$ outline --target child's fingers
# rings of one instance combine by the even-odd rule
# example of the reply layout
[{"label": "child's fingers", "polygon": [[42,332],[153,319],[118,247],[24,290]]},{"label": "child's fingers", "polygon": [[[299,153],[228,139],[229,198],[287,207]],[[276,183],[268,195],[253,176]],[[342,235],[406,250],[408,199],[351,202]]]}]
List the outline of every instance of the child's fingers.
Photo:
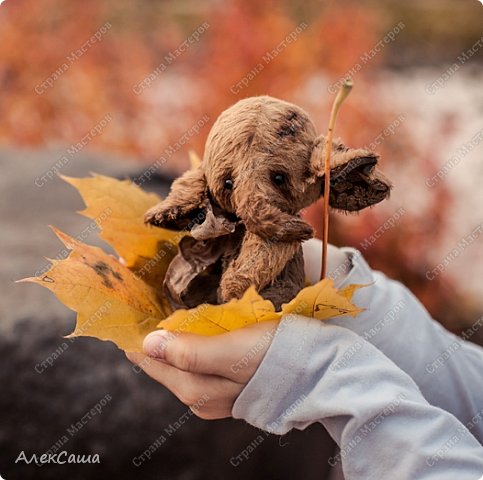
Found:
[{"label": "child's fingers", "polygon": [[144,352],[150,356],[162,359],[169,364],[182,370],[190,372],[222,376],[241,384],[245,384],[252,376],[270,343],[276,328],[276,322],[264,322],[259,324],[224,334],[210,337],[192,334],[174,334],[162,330],[151,333],[144,339]]},{"label": "child's fingers", "polygon": [[144,355],[140,353],[126,353],[127,358],[137,365],[148,375],[156,381],[164,385],[198,416],[206,419],[223,418],[231,415],[231,411],[234,401],[242,390],[243,386],[221,377],[210,375],[206,375],[183,371],[166,363]]}]

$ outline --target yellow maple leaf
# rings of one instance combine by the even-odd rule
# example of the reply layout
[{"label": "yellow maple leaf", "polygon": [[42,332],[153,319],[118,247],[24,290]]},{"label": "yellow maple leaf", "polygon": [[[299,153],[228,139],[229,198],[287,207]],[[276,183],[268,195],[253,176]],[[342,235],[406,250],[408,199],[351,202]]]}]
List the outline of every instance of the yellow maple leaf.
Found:
[{"label": "yellow maple leaf", "polygon": [[[127,267],[139,275],[150,285],[154,288],[158,287],[162,284],[169,264],[177,253],[177,246],[181,238],[188,232],[177,232],[165,229],[152,227],[144,224],[144,213],[161,200],[158,195],[144,191],[134,183],[128,180],[121,180],[93,173],[93,177],[77,178],[61,176],[62,179],[76,188],[80,194],[86,206],[80,213],[96,222],[100,230],[100,237],[113,247],[116,252],[126,263]],[[165,308],[170,308],[169,303],[163,296],[158,295],[158,300],[163,303]]]},{"label": "yellow maple leaf", "polygon": [[263,299],[252,286],[245,293],[241,299],[237,300],[232,300],[222,305],[216,305],[204,304],[192,309],[181,309],[176,311],[168,318],[159,323],[158,328],[160,328],[181,333],[186,332],[207,335],[215,335],[238,329],[256,323],[268,320],[278,319],[279,315],[275,311],[273,304],[268,300]]},{"label": "yellow maple leaf", "polygon": [[327,278],[319,282],[300,291],[296,297],[288,303],[282,305],[282,314],[298,314],[322,320],[336,317],[349,315],[354,317],[364,309],[355,306],[351,301],[353,293],[359,288],[363,287],[363,285],[350,285],[340,290],[335,289],[333,280]]},{"label": "yellow maple leaf", "polygon": [[[111,212],[101,221],[101,235],[126,261],[126,266],[116,258],[95,247],[84,244],[54,229],[56,234],[71,252],[67,258],[59,261],[52,259],[52,267],[42,276],[22,280],[34,282],[48,288],[67,306],[78,313],[76,328],[70,336],[90,336],[112,341],[125,351],[141,351],[143,338],[154,329],[161,328],[172,331],[214,335],[241,328],[252,324],[269,320],[280,320],[283,315],[297,313],[322,320],[343,315],[356,315],[362,310],[351,303],[352,295],[361,286],[352,284],[338,291],[331,280],[327,279],[304,289],[289,303],[282,305],[281,311],[276,312],[272,303],[259,295],[253,287],[249,288],[240,300],[234,300],[222,305],[212,305],[204,304],[192,309],[181,309],[174,312],[163,293],[162,284],[167,266],[177,251],[177,244],[186,232],[176,232],[144,226],[143,213],[160,200],[156,195],[146,193],[132,183],[98,175],[84,179],[63,178],[79,190],[86,204],[83,214],[96,220],[105,212]],[[161,254],[166,243],[172,245],[169,254]]]},{"label": "yellow maple leaf", "polygon": [[159,323],[158,328],[160,328],[179,333],[185,332],[206,335],[215,335],[238,329],[252,324],[270,320],[279,320],[286,314],[298,314],[315,318],[321,320],[346,315],[355,316],[363,310],[351,303],[352,294],[362,285],[351,285],[339,291],[335,288],[332,280],[324,279],[316,284],[305,288],[290,302],[282,305],[281,311],[276,312],[273,304],[258,294],[253,286],[248,289],[241,299],[231,301],[222,305],[215,305],[203,304],[191,309],[181,309],[176,311],[167,318]]},{"label": "yellow maple leaf", "polygon": [[116,253],[124,259],[128,267],[133,267],[140,257],[153,258],[159,249],[159,243],[168,242],[176,245],[180,233],[163,229],[146,226],[143,219],[145,211],[162,200],[158,195],[146,192],[129,180],[122,180],[100,175],[94,173],[92,177],[80,178],[61,176],[63,180],[75,187],[83,198],[86,208],[79,213],[89,218],[96,220],[101,232],[99,236],[115,249]]},{"label": "yellow maple leaf", "polygon": [[62,260],[51,260],[53,266],[42,276],[20,280],[37,283],[51,290],[59,300],[78,314],[76,328],[68,337],[85,336],[92,336],[105,340],[111,340],[125,351],[141,351],[143,338],[156,327],[160,320],[167,317],[170,312],[164,310],[157,300],[153,289],[121,263],[114,257],[105,253],[102,249],[84,244],[53,228],[54,232],[71,252],[67,258]]}]

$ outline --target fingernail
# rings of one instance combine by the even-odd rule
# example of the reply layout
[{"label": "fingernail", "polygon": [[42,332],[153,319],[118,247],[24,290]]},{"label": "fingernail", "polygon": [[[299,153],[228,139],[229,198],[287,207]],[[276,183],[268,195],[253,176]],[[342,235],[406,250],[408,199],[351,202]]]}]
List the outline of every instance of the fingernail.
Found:
[{"label": "fingernail", "polygon": [[152,357],[160,358],[164,358],[164,352],[167,344],[174,336],[172,333],[165,330],[160,330],[151,333],[146,336],[143,342],[143,349],[146,354]]}]

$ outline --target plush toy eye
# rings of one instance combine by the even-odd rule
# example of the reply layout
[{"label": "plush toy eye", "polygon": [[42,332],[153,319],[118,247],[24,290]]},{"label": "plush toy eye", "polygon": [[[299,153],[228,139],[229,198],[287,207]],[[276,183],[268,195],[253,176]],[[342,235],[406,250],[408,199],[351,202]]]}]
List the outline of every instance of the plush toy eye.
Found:
[{"label": "plush toy eye", "polygon": [[284,174],[280,173],[276,173],[272,175],[272,180],[275,185],[280,186],[284,185],[286,181],[286,178]]},{"label": "plush toy eye", "polygon": [[232,190],[233,188],[233,180],[231,179],[225,179],[224,182],[224,188],[228,190]]}]

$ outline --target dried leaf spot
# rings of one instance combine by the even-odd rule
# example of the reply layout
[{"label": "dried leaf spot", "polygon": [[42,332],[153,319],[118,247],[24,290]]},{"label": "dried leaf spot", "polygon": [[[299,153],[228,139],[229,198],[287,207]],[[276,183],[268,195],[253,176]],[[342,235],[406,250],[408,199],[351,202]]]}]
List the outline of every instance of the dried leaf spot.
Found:
[{"label": "dried leaf spot", "polygon": [[338,307],[337,305],[333,305],[324,303],[317,303],[315,306],[315,311],[317,312],[322,311],[328,309],[336,310],[337,311],[342,315],[349,313],[350,313],[350,310]]},{"label": "dried leaf spot", "polygon": [[43,276],[42,279],[42,281],[49,283],[53,283],[55,282],[54,279],[48,276]]},{"label": "dried leaf spot", "polygon": [[100,261],[91,266],[94,270],[102,279],[102,283],[108,288],[113,288],[113,284],[109,277],[109,275],[115,278],[119,281],[123,281],[122,276],[117,272],[112,269],[109,265],[102,261]]},{"label": "dried leaf spot", "polygon": [[119,272],[112,270],[111,269],[112,274],[117,280],[122,282],[123,281],[123,277],[122,276]]}]

